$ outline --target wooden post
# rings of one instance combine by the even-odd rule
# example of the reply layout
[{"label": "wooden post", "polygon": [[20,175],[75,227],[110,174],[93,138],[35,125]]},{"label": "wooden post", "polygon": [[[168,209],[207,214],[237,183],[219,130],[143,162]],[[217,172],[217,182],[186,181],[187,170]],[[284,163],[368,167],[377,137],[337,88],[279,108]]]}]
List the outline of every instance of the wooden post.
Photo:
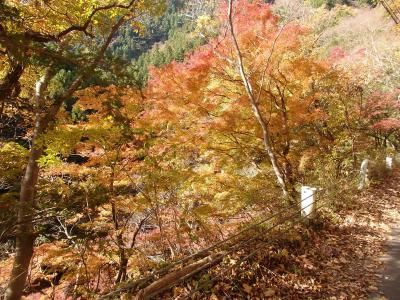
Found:
[{"label": "wooden post", "polygon": [[302,186],[301,189],[301,216],[303,217],[310,218],[314,217],[315,205],[315,192],[317,188],[306,186]]},{"label": "wooden post", "polygon": [[369,161],[368,159],[364,159],[361,165],[360,170],[360,180],[358,188],[359,190],[363,190],[368,184],[368,167]]}]

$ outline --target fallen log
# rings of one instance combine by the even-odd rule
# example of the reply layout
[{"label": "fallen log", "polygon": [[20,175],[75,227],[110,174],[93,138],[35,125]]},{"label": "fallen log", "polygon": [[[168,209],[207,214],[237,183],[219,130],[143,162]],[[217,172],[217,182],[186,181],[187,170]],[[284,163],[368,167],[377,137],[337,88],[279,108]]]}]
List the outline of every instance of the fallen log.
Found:
[{"label": "fallen log", "polygon": [[210,255],[197,261],[172,272],[157,280],[152,283],[138,292],[133,298],[135,300],[144,300],[152,298],[182,281],[195,275],[203,270],[221,262],[223,258],[226,254],[226,252],[222,252]]}]

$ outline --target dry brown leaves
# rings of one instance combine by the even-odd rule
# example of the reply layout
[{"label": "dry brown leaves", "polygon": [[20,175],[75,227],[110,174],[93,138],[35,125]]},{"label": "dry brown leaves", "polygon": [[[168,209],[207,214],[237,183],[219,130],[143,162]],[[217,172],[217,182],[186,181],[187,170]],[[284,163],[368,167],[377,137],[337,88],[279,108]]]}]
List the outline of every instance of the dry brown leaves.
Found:
[{"label": "dry brown leaves", "polygon": [[[390,229],[394,222],[400,222],[400,189],[396,186],[400,176],[397,171],[392,177],[388,178],[382,183],[373,185],[368,191],[355,195],[356,199],[351,205],[347,204],[338,212],[323,210],[323,222],[318,222],[312,226],[297,225],[293,228],[281,228],[271,235],[249,245],[241,251],[225,259],[223,263],[204,274],[175,288],[163,296],[164,299],[326,299],[334,300],[345,299],[367,299],[369,294],[378,291],[377,283],[380,271],[380,263],[379,258],[384,250],[384,243]],[[261,247],[252,257],[246,258],[257,247]]]}]

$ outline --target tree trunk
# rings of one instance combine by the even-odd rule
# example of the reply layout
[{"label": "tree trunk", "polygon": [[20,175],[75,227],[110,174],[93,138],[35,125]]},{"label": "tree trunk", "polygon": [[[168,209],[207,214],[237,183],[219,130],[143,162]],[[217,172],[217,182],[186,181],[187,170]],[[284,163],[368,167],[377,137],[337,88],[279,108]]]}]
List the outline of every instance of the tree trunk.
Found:
[{"label": "tree trunk", "polygon": [[45,75],[37,82],[35,99],[37,107],[39,110],[37,114],[32,142],[32,147],[29,154],[29,159],[21,185],[20,200],[18,212],[18,221],[16,243],[16,255],[14,261],[9,283],[5,295],[5,300],[20,300],[24,290],[30,262],[32,257],[35,238],[33,223],[33,213],[35,202],[34,200],[39,171],[39,166],[37,161],[43,153],[43,148],[36,145],[37,138],[47,131],[49,124],[55,120],[63,102],[71,97],[76,90],[78,89],[84,78],[86,78],[100,62],[109,46],[114,36],[118,30],[125,22],[125,16],[123,16],[113,25],[107,38],[100,49],[96,57],[83,74],[79,75],[72,83],[66,91],[57,98],[54,101],[49,107],[45,107],[44,93],[47,89],[49,81],[53,75],[53,64],[51,63],[47,70]]},{"label": "tree trunk", "polygon": [[[111,207],[112,205],[112,215],[114,226],[116,233],[117,244],[119,253],[119,268],[117,276],[114,283],[120,283],[126,279],[128,260],[126,256],[125,247],[125,243],[124,243],[122,231],[120,229],[118,219],[118,213],[116,205],[113,198],[114,196],[114,190],[115,172],[116,162],[112,163],[111,170],[109,188]],[[119,156],[117,155],[117,161]]]},{"label": "tree trunk", "polygon": [[198,273],[203,270],[220,263],[225,256],[226,252],[220,252],[222,253],[213,254],[201,259],[186,266],[184,266],[166,275],[155,281],[146,287],[140,290],[132,299],[139,300],[144,300],[154,298],[162,292],[174,285]]},{"label": "tree trunk", "polygon": [[15,91],[19,89],[18,88],[19,80],[23,72],[24,68],[22,64],[17,62],[12,62],[12,64],[11,68],[1,84],[0,85],[0,119],[1,121],[2,117],[4,111],[5,105],[8,99],[16,94]]},{"label": "tree trunk", "polygon": [[120,260],[120,265],[115,283],[119,283],[124,281],[126,280],[127,272],[128,260],[126,256],[125,250],[124,248],[120,248],[120,252],[119,256]]},{"label": "tree trunk", "polygon": [[[119,254],[119,268],[115,283],[123,282],[126,278],[126,274],[127,270],[128,260],[126,256],[125,247],[125,243],[124,243],[122,231],[120,229],[118,219],[117,210],[116,206],[114,202],[112,202],[112,213],[113,217],[114,229],[116,230],[117,236],[116,234],[117,243]],[[112,198],[111,201],[113,201]]]},{"label": "tree trunk", "polygon": [[279,165],[275,154],[272,148],[267,123],[264,119],[262,115],[255,97],[252,86],[247,77],[245,73],[241,51],[235,35],[233,26],[232,5],[232,0],[229,0],[228,12],[229,28],[236,52],[237,56],[238,66],[241,78],[249,99],[251,107],[253,111],[254,115],[260,126],[262,130],[264,148],[268,155],[274,172],[278,182],[281,187],[284,196],[286,197],[290,196],[288,190],[283,174]]},{"label": "tree trunk", "polygon": [[[28,273],[30,261],[32,257],[35,238],[35,234],[33,224],[33,215],[35,203],[34,198],[39,172],[39,166],[37,161],[43,153],[43,147],[35,144],[38,137],[47,130],[50,121],[54,119],[61,105],[61,103],[56,109],[50,110],[49,114],[44,115],[39,112],[37,113],[31,149],[29,155],[29,159],[21,185],[20,200],[18,210],[18,220],[16,240],[16,254],[11,275],[10,280],[5,296],[6,300],[17,300],[21,298],[25,285],[26,280]],[[49,68],[46,73],[37,84],[36,98],[36,102],[41,109],[43,102],[43,93],[47,86],[52,74]]]}]

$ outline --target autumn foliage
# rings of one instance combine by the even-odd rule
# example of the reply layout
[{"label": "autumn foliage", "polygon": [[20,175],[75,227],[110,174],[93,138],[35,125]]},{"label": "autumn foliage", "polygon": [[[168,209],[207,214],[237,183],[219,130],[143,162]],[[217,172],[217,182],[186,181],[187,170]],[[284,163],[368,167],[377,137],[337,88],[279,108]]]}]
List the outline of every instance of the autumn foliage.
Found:
[{"label": "autumn foliage", "polygon": [[[297,205],[301,185],[322,186],[336,198],[339,184],[350,186],[357,175],[359,162],[367,156],[375,157],[378,152],[392,152],[400,147],[400,129],[398,91],[372,90],[363,85],[363,73],[352,64],[365,58],[365,48],[349,53],[335,46],[327,55],[316,46],[319,37],[314,28],[298,21],[284,22],[265,1],[234,1],[230,24],[228,3],[223,0],[212,21],[202,18],[200,26],[211,31],[206,42],[187,55],[183,62],[174,62],[158,67],[150,67],[148,85],[142,89],[128,85],[102,85],[89,83],[90,72],[98,72],[107,47],[97,60],[89,50],[99,46],[89,38],[96,36],[108,46],[115,35],[107,21],[120,17],[129,22],[141,12],[157,14],[150,1],[135,1],[126,15],[124,5],[101,8],[101,13],[90,16],[91,8],[100,5],[97,1],[57,4],[42,21],[45,6],[6,1],[10,7],[30,17],[14,28],[12,20],[7,20],[0,36],[14,37],[24,33],[28,39],[24,53],[18,53],[21,40],[16,40],[14,47],[4,46],[13,58],[18,54],[29,60],[28,70],[42,75],[33,80],[27,70],[18,80],[25,92],[38,101],[29,105],[41,107],[31,117],[36,119],[27,130],[27,136],[35,143],[29,150],[14,142],[0,141],[0,185],[5,190],[0,195],[0,206],[2,219],[0,241],[8,245],[21,233],[15,220],[20,186],[13,184],[21,179],[29,163],[39,169],[30,210],[32,235],[36,241],[30,267],[30,281],[25,292],[35,297],[42,293],[55,298],[96,298],[122,283],[139,279],[151,272],[224,238],[261,215],[268,216],[284,208]],[[94,65],[80,75],[77,66],[64,71],[65,57],[78,56],[82,62],[94,60]],[[5,288],[12,267],[13,255],[0,256],[0,285]],[[89,16],[90,26],[65,30],[80,20],[82,10]],[[42,82],[46,78],[47,89],[40,98],[32,87],[35,81]],[[46,52],[53,60],[37,69],[36,60],[43,60]],[[56,51],[43,41],[46,37],[61,48]],[[11,116],[14,108],[5,105],[4,113]],[[142,28],[140,21],[132,21],[136,31]],[[8,105],[12,91],[3,102]],[[76,85],[69,77],[80,79]],[[64,88],[65,81],[70,85],[70,90]],[[41,121],[47,126],[36,128]]]}]

